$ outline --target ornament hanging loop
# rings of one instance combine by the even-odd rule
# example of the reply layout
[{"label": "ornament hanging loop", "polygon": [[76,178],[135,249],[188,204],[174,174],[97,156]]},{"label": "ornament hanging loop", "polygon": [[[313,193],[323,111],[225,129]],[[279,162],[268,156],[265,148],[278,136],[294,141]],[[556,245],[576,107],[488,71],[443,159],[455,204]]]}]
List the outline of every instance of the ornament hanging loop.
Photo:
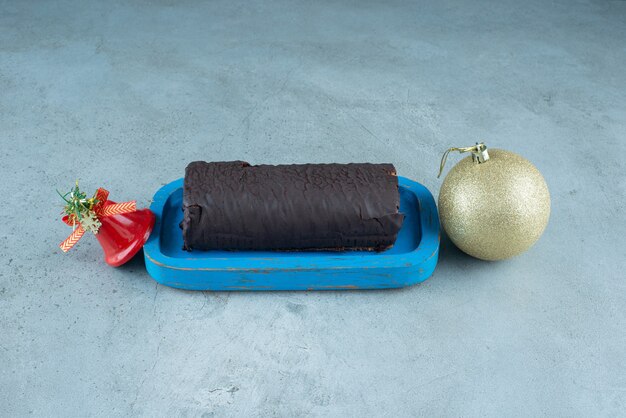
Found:
[{"label": "ornament hanging loop", "polygon": [[452,147],[446,150],[443,155],[440,165],[439,173],[437,177],[438,179],[442,173],[446,163],[449,153],[455,151],[461,153],[471,152],[473,161],[478,164],[483,163],[489,160],[489,156],[486,145],[481,142],[469,147]]}]

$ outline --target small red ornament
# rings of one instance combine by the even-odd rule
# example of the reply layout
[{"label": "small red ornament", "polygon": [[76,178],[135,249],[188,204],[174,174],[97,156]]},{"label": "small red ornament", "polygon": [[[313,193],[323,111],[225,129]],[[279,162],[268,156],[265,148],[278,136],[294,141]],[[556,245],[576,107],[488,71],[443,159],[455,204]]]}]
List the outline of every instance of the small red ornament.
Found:
[{"label": "small red ornament", "polygon": [[[100,218],[102,224],[96,236],[102,247],[105,255],[105,262],[110,265],[116,267],[128,262],[143,246],[149,237],[155,222],[155,215],[148,209],[141,209],[133,212],[114,215]],[[104,208],[116,203],[108,200],[103,204]]]},{"label": "small red ornament", "polygon": [[60,244],[60,248],[65,252],[69,251],[80,239],[87,230],[92,230],[103,248],[106,263],[115,267],[122,265],[131,259],[143,246],[149,237],[155,222],[155,215],[148,209],[137,210],[135,201],[119,203],[108,200],[108,191],[100,187],[91,199],[87,199],[84,193],[80,192],[77,182],[75,189],[63,196],[67,204],[63,221],[74,228],[72,234]]}]

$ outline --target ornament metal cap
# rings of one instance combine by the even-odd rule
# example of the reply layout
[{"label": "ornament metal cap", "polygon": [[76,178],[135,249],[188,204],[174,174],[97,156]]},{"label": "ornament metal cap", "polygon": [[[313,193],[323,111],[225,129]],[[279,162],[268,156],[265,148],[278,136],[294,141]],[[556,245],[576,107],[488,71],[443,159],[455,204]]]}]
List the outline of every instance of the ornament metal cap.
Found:
[{"label": "ornament metal cap", "polygon": [[452,147],[446,150],[443,155],[441,160],[439,173],[437,177],[438,178],[440,177],[446,164],[447,158],[450,152],[456,151],[462,153],[471,152],[473,162],[479,164],[483,163],[489,160],[489,155],[487,147],[483,142],[479,143],[477,142],[474,146],[464,147]]}]

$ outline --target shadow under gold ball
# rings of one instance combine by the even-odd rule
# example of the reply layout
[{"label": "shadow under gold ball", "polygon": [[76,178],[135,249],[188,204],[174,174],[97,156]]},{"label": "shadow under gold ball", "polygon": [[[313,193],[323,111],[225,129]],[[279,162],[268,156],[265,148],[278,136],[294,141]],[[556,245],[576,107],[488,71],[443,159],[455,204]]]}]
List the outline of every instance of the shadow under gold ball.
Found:
[{"label": "shadow under gold ball", "polygon": [[447,234],[456,246],[466,253],[477,258],[487,260],[499,260],[515,256],[529,249],[541,236],[548,222],[550,211],[550,195],[544,178],[534,165],[519,155],[503,150],[489,149],[489,160],[479,164],[473,161],[471,156],[463,159],[450,170],[441,187],[438,202],[441,223]]}]

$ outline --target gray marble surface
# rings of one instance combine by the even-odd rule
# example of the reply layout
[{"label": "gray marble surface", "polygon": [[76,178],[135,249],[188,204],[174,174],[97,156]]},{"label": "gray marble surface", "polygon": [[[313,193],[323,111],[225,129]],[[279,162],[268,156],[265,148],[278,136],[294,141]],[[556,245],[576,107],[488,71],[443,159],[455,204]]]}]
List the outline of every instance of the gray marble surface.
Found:
[{"label": "gray marble surface", "polygon": [[[218,416],[426,416],[621,416],[626,409],[626,254],[625,245],[626,1],[268,2],[162,1],[0,1],[0,295],[0,416],[178,416],[201,417]],[[507,261],[488,264],[463,255],[444,238],[439,264],[433,276],[421,285],[397,291],[279,293],[230,293],[186,292],[159,286],[147,275],[141,257],[118,269],[106,267],[95,237],[86,236],[67,256],[56,247],[69,231],[58,219],[62,204],[54,189],[68,189],[78,176],[87,191],[105,185],[115,200],[135,199],[145,207],[158,187],[181,176],[188,161],[245,159],[252,163],[373,161],[394,163],[401,175],[421,181],[437,196],[441,181],[435,178],[443,149],[471,144],[477,140],[522,154],[543,172],[552,194],[552,216],[544,237],[526,254]]]}]

